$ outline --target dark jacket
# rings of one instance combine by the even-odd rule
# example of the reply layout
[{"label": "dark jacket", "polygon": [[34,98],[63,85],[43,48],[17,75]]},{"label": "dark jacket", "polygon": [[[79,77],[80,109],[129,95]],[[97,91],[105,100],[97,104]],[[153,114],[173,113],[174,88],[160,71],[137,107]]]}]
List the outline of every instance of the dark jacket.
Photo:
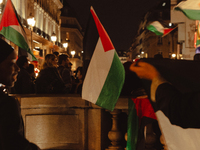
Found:
[{"label": "dark jacket", "polygon": [[200,114],[200,93],[198,92],[187,93],[183,94],[176,89],[175,87],[168,83],[164,83],[160,85],[159,85],[156,91],[156,104],[154,104],[157,111],[158,110],[162,110],[167,117],[168,117],[172,124],[174,124],[180,126],[184,128],[200,128],[200,117],[197,116]]},{"label": "dark jacket", "polygon": [[46,68],[40,71],[40,72],[36,80],[36,93],[47,94],[56,94],[61,93],[59,94],[64,94],[69,92],[69,88],[66,87],[64,82],[61,77],[57,69],[58,68],[52,67],[50,68]]},{"label": "dark jacket", "polygon": [[72,87],[72,81],[70,73],[70,70],[67,68],[63,66],[59,66],[58,69],[59,72],[66,86],[70,88]]},{"label": "dark jacket", "polygon": [[3,150],[39,150],[39,148],[34,144],[29,142],[24,136],[24,129],[23,122],[20,109],[18,100],[17,100],[13,97],[11,97],[5,94],[1,91],[0,92],[0,149]]},{"label": "dark jacket", "polygon": [[30,74],[23,68],[21,68],[19,74],[18,72],[17,81],[15,83],[14,89],[16,94],[28,94],[35,93],[34,84],[32,81]]}]

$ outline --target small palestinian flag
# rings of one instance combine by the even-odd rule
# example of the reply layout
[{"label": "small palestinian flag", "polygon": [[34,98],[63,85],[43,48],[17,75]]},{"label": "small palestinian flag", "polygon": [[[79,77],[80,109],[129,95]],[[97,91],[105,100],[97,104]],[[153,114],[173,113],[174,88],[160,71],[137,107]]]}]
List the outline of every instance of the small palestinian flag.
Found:
[{"label": "small palestinian flag", "polygon": [[165,28],[159,21],[155,21],[153,22],[147,26],[147,29],[150,31],[155,33],[156,35],[161,36],[163,37],[169,33],[174,29],[176,28]]},{"label": "small palestinian flag", "polygon": [[28,42],[25,31],[18,17],[17,13],[11,0],[7,0],[7,2],[4,9],[2,17],[0,24],[0,35],[1,33],[4,37],[12,42],[27,52],[32,56],[31,61],[37,60],[36,58],[31,51],[29,47]]}]

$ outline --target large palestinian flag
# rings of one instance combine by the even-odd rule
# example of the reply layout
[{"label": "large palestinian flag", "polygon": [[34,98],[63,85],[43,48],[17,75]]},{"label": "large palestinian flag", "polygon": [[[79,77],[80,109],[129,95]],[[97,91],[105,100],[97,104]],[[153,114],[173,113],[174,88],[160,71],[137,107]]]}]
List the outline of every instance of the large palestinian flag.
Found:
[{"label": "large palestinian flag", "polygon": [[200,20],[200,1],[198,0],[186,0],[188,1],[184,1],[180,2],[177,6],[175,6],[174,10],[181,11],[190,19],[195,20]]},{"label": "large palestinian flag", "polygon": [[7,0],[7,2],[4,9],[2,17],[0,24],[0,34],[2,34],[5,38],[9,40],[24,50],[25,50],[32,56],[32,60],[37,60],[36,58],[31,51],[29,47],[28,42],[25,31],[19,19],[16,11],[13,4],[12,4],[11,0]]},{"label": "large palestinian flag", "polygon": [[99,38],[97,43],[91,60],[83,83],[82,96],[82,98],[91,102],[99,106],[112,111],[113,110],[121,92],[125,78],[125,71],[123,66],[120,60],[110,39],[107,33],[98,18],[93,8],[92,6],[90,10],[93,16],[99,34]]}]

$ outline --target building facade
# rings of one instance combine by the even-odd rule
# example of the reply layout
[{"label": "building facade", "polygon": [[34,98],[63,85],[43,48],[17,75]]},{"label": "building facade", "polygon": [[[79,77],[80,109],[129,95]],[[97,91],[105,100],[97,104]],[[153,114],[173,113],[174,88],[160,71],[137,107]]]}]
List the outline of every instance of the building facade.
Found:
[{"label": "building facade", "polygon": [[[68,2],[64,2],[65,5],[61,11],[61,39],[62,43],[67,43],[68,47],[64,49],[63,53],[67,53],[70,57],[70,60],[73,65],[72,66],[72,71],[76,70],[79,66],[82,66],[83,45],[83,37],[84,33],[82,32],[82,28],[80,24],[77,19],[76,13],[74,11],[67,3]],[[74,51],[74,55],[73,53]]]},{"label": "building facade", "polygon": [[184,59],[189,60],[193,60],[195,53],[195,35],[197,31],[197,21],[188,19],[182,12],[173,10],[174,6],[178,4],[181,1],[179,0],[171,0],[171,21],[172,23],[176,23],[178,26],[178,31],[177,40],[180,45],[180,50],[182,53],[183,60]]},{"label": "building facade", "polygon": [[[195,37],[197,25],[197,23],[195,20],[191,20],[186,17],[183,13],[179,11],[175,11],[174,8],[181,0],[166,0],[161,3],[162,6],[164,6],[164,2],[168,2],[170,5],[170,7],[166,7],[166,11],[170,11],[169,12],[165,12],[165,8],[161,9],[157,8],[152,10],[148,12],[147,13],[141,22],[138,31],[138,33],[133,42],[128,54],[130,59],[139,58],[153,58],[155,54],[161,54],[165,58],[179,59],[192,60],[195,54]],[[160,37],[156,35],[156,34],[152,32],[147,30],[146,27],[151,21],[163,21],[164,24],[168,24],[171,23],[175,26],[178,26],[174,30],[167,35],[163,37]]]},{"label": "building facade", "polygon": [[[61,51],[62,49],[61,39],[60,37],[61,21],[60,17],[61,13],[60,9],[64,6],[63,5],[59,0],[12,0],[14,6],[19,16],[21,22],[24,27],[27,37],[29,41],[29,44],[34,54],[37,58],[39,62],[39,64],[42,64],[45,55],[54,51]],[[27,22],[27,18],[31,15],[34,17],[36,22],[34,27],[33,28],[33,32]],[[56,40],[55,44],[51,41],[51,37],[52,33],[55,33],[57,37],[57,42]],[[3,0],[2,9],[5,6],[6,0]]]}]

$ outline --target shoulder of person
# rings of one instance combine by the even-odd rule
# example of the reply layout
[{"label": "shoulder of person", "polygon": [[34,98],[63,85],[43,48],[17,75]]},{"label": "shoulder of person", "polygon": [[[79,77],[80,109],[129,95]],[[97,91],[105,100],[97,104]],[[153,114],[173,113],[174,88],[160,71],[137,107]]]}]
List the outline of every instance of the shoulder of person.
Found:
[{"label": "shoulder of person", "polygon": [[5,94],[6,95],[1,95],[0,98],[0,107],[4,107],[7,106],[11,108],[16,108],[14,107],[19,106],[19,102],[15,97],[9,96]]}]

